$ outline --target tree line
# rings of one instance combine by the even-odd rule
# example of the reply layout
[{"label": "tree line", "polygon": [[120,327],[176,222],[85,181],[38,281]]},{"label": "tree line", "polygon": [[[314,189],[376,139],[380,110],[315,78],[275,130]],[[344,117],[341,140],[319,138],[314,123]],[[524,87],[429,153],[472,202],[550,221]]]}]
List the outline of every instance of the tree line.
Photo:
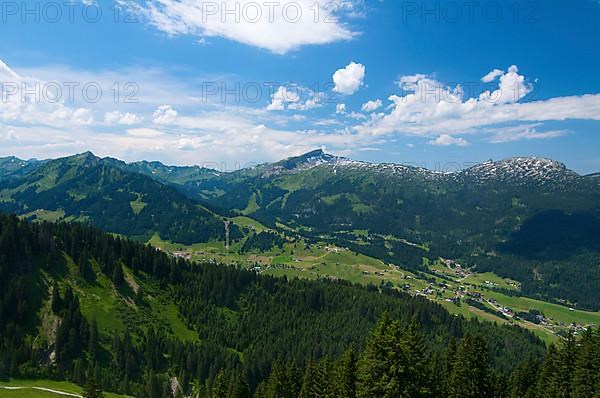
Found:
[{"label": "tree line", "polygon": [[[397,396],[398,388],[410,395],[439,396],[462,386],[458,394],[473,388],[466,382],[477,378],[490,396],[510,396],[511,390],[502,387],[509,380],[524,380],[521,385],[531,385],[529,374],[556,376],[554,371],[545,371],[544,346],[533,334],[518,327],[480,322],[451,315],[436,303],[377,286],[359,286],[348,282],[292,280],[259,275],[242,269],[212,264],[197,264],[174,258],[150,246],[100,232],[83,224],[28,223],[14,216],[0,215],[0,377],[57,378],[84,384],[91,379],[105,390],[152,398],[164,398],[170,391],[176,376],[178,393],[213,397],[340,396],[340,388],[350,388],[359,396]],[[185,340],[175,332],[126,322],[124,330],[106,330],[97,326],[105,320],[86,315],[82,305],[81,286],[99,286],[96,279],[106,275],[120,295],[123,306],[143,307],[151,299],[143,284],[155,285],[175,305],[185,326],[197,333],[198,341]],[[39,317],[47,306],[58,321],[54,333],[48,333],[47,320]],[[581,377],[563,370],[569,381],[552,380],[552,385],[574,387]],[[136,293],[120,288],[127,285],[125,270],[143,285]],[[583,343],[572,344],[573,358],[578,358]],[[486,366],[460,365],[478,360]],[[76,271],[67,271],[67,264],[74,263]],[[520,368],[529,361],[535,369]],[[281,395],[283,390],[299,395]],[[560,356],[555,363],[567,363]],[[564,355],[561,347],[555,355]]]}]

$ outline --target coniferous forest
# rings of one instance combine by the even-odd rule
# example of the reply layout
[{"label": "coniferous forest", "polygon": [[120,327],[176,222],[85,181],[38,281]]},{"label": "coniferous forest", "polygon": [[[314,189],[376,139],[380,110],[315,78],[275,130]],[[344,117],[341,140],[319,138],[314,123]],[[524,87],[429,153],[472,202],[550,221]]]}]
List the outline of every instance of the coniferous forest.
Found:
[{"label": "coniferous forest", "polygon": [[600,398],[600,73],[600,0],[413,0],[0,0],[0,398]]},{"label": "coniferous forest", "polygon": [[[47,378],[66,379],[83,385],[91,379],[104,390],[142,397],[164,397],[176,395],[214,397],[595,397],[600,393],[600,332],[591,330],[581,337],[570,335],[560,345],[547,348],[531,332],[512,326],[502,326],[453,316],[435,303],[377,286],[363,287],[346,282],[293,280],[261,276],[248,271],[215,264],[196,264],[176,259],[152,247],[101,232],[81,224],[28,223],[14,216],[0,216],[0,377]],[[190,341],[165,328],[130,323],[123,329],[102,326],[82,309],[82,286],[95,286],[100,278],[108,278],[130,307],[143,308],[155,299],[139,285],[137,291],[127,288],[133,278],[158,288],[179,311],[182,322],[199,337]]]}]

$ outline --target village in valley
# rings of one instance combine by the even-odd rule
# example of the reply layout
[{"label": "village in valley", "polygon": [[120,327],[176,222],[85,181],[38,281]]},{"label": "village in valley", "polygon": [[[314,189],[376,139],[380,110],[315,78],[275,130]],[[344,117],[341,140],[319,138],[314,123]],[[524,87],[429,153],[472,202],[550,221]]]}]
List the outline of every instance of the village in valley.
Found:
[{"label": "village in valley", "polygon": [[578,335],[591,326],[600,324],[600,314],[580,311],[561,303],[554,304],[520,296],[521,283],[490,273],[478,273],[475,269],[464,267],[454,260],[441,258],[430,264],[426,262],[429,272],[411,272],[399,266],[356,253],[347,248],[321,243],[311,245],[301,241],[289,241],[283,248],[272,253],[261,253],[257,252],[240,254],[235,244],[226,249],[222,243],[217,242],[191,247],[170,247],[164,248],[174,256],[187,260],[237,265],[255,272],[268,275],[332,280],[345,279],[353,282],[378,286],[383,289],[398,289],[414,296],[424,297],[439,303],[453,314],[474,317],[500,323],[517,324],[532,330],[550,342],[570,331]]}]

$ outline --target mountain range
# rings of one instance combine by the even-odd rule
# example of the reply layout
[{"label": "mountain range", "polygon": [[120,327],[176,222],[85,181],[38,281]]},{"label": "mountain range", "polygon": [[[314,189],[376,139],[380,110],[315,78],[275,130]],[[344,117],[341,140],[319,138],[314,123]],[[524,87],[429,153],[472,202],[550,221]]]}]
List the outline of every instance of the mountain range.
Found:
[{"label": "mountain range", "polygon": [[[600,308],[600,295],[596,288],[600,282],[600,181],[595,175],[581,176],[559,162],[543,158],[523,157],[487,162],[452,172],[442,172],[401,164],[376,164],[357,161],[316,150],[300,156],[232,172],[224,172],[196,166],[180,167],[154,162],[127,163],[109,158],[99,158],[87,153],[60,159],[23,161],[15,158],[0,159],[0,210],[20,214],[32,219],[88,221],[105,230],[146,241],[156,233],[163,239],[184,244],[225,239],[224,218],[240,215],[248,216],[271,228],[293,236],[330,242],[411,270],[426,270],[426,264],[438,258],[451,259],[482,271],[489,271],[521,281],[523,293],[551,301],[564,300],[585,308]],[[242,239],[245,232],[232,224],[231,239]]]},{"label": "mountain range", "polygon": [[[1,179],[0,210],[23,215],[29,219],[76,221],[89,222],[104,230],[147,241],[153,234],[158,233],[162,238],[184,243],[191,243],[225,238],[222,218],[173,188],[143,174],[129,171],[125,163],[112,159],[101,159],[88,152],[66,158],[43,161],[22,161],[13,159],[0,161]],[[234,225],[231,232],[232,236],[238,236]]]}]

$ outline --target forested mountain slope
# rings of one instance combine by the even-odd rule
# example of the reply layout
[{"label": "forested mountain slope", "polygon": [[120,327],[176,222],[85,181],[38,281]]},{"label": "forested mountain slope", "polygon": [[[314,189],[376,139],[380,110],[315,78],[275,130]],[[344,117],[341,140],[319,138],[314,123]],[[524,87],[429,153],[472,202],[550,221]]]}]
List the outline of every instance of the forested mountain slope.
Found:
[{"label": "forested mountain slope", "polygon": [[198,195],[202,194],[208,202],[230,211],[239,211],[273,227],[282,225],[306,236],[326,238],[335,243],[410,269],[420,269],[423,257],[433,260],[439,257],[456,260],[466,266],[476,266],[479,271],[489,271],[521,281],[524,293],[552,301],[563,299],[586,308],[600,309],[600,293],[596,287],[600,282],[600,189],[595,177],[578,175],[559,162],[540,158],[515,158],[476,165],[467,169],[443,173],[410,166],[359,162],[315,151],[305,155],[280,162],[224,175],[220,186],[197,180]]},{"label": "forested mountain slope", "polygon": [[[412,321],[422,337],[429,357],[443,359],[449,341],[469,334],[481,336],[492,384],[510,375],[515,366],[530,355],[539,359],[543,351],[543,344],[530,333],[516,327],[493,325],[450,315],[437,304],[394,291],[356,286],[342,282],[314,282],[267,277],[225,266],[189,263],[172,258],[153,248],[100,232],[80,224],[27,223],[13,216],[0,216],[0,376],[67,378],[80,383],[93,374],[105,389],[138,394],[142,397],[164,397],[168,379],[177,376],[186,393],[194,387],[209,392],[221,384],[224,376],[216,377],[222,369],[252,391],[268,376],[278,359],[309,367],[312,359],[326,358],[338,359],[352,344],[361,352],[370,330],[385,312],[401,322],[396,325],[406,331]],[[434,366],[437,362],[428,361],[423,366]],[[221,395],[215,397],[249,395]]]},{"label": "forested mountain slope", "polygon": [[[232,172],[222,172],[194,166],[186,167],[165,166],[158,162],[125,163],[114,159],[98,159],[89,154],[40,163],[33,167],[31,162],[11,161],[11,174],[21,163],[23,177],[0,180],[0,208],[43,219],[89,220],[106,230],[144,239],[158,231],[162,239],[183,243],[224,239],[224,226],[219,216],[247,215],[272,228],[330,242],[411,270],[427,271],[423,260],[450,259],[482,272],[489,271],[521,282],[521,293],[548,301],[561,302],[588,309],[600,308],[600,197],[600,186],[596,176],[581,176],[555,161],[541,158],[513,158],[495,162],[491,161],[453,172],[436,172],[422,168],[395,164],[372,164],[335,156],[317,150],[297,157]],[[233,224],[232,239],[242,236]]]},{"label": "forested mountain slope", "polygon": [[[172,187],[161,183],[141,174],[127,171],[123,163],[112,159],[100,159],[88,152],[80,155],[44,162],[33,168],[25,165],[26,169],[19,172],[13,171],[13,176],[17,173],[18,177],[0,180],[0,210],[21,214],[31,219],[78,221],[89,222],[104,230],[146,240],[158,232],[162,238],[183,243],[205,242],[212,239],[225,240],[225,230],[222,218],[193,201]],[[232,226],[230,233],[232,239],[241,236],[236,227]]]}]

